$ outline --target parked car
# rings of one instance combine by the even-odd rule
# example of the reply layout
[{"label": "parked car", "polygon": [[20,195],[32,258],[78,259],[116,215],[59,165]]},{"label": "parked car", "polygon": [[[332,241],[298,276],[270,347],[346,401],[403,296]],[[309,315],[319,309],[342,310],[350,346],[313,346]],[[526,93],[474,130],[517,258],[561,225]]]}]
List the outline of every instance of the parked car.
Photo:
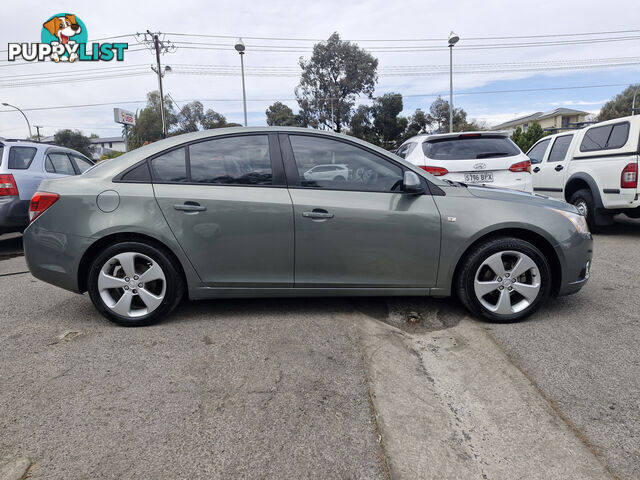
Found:
[{"label": "parked car", "polygon": [[527,153],[533,163],[533,185],[535,191],[572,203],[587,219],[589,225],[592,230],[611,224],[615,213],[624,213],[631,218],[640,218],[640,190],[638,186],[638,147],[640,139],[640,116],[631,116],[598,123],[577,131],[560,133],[541,138]]},{"label": "parked car", "polygon": [[[297,128],[268,127],[216,129],[176,136],[142,147],[111,161],[102,162],[78,178],[44,180],[29,206],[33,221],[23,234],[27,265],[36,278],[75,292],[87,292],[99,312],[120,325],[137,326],[156,322],[172,311],[184,296],[190,299],[233,297],[430,295],[439,296],[457,295],[474,314],[496,321],[518,320],[534,312],[548,296],[576,293],[588,280],[593,243],[584,219],[571,204],[513,190],[469,186],[438,178],[388,152],[363,141],[343,135]],[[311,161],[324,166],[327,156],[357,173],[343,181],[315,180],[311,183],[304,177]],[[221,171],[227,157],[235,159],[236,171]],[[264,169],[265,154],[271,168]],[[251,175],[259,167],[261,175]]]},{"label": "parked car", "polygon": [[24,230],[29,223],[29,203],[38,186],[43,179],[78,175],[93,166],[93,162],[81,154],[73,150],[47,144],[23,141],[14,141],[0,140],[0,234]]},{"label": "parked car", "polygon": [[347,166],[343,164],[324,164],[322,165],[317,165],[304,172],[303,176],[307,180],[326,180],[343,181],[349,178],[349,170]]},{"label": "parked car", "polygon": [[486,185],[532,192],[531,163],[524,153],[510,140],[508,132],[459,132],[449,134],[419,135],[411,138],[401,145],[396,154],[432,175],[469,184]]}]

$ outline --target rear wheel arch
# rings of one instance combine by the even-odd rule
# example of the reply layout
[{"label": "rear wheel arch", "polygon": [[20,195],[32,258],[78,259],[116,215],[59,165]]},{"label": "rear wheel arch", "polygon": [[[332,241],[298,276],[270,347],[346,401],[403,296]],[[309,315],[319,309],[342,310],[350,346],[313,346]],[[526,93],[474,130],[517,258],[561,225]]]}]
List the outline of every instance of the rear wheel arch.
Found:
[{"label": "rear wheel arch", "polygon": [[587,189],[591,191],[596,208],[604,208],[603,204],[597,184],[593,178],[586,174],[574,174],[567,182],[564,191],[564,196],[566,201],[569,202],[574,194],[578,191],[583,189]]},{"label": "rear wheel arch", "polygon": [[146,243],[163,251],[170,259],[181,276],[185,286],[188,286],[186,275],[182,264],[173,251],[162,242],[148,235],[130,232],[125,233],[118,233],[109,235],[102,238],[93,243],[85,252],[79,264],[78,273],[78,288],[80,293],[87,292],[89,270],[94,259],[106,248],[114,244],[131,241],[136,242]]},{"label": "rear wheel arch", "polygon": [[543,253],[549,265],[551,272],[551,287],[550,291],[552,296],[557,296],[561,286],[562,278],[562,267],[557,253],[550,242],[543,236],[531,230],[516,228],[507,228],[490,232],[478,238],[468,246],[458,259],[456,265],[451,281],[451,292],[455,292],[455,286],[462,267],[466,259],[473,250],[479,245],[489,240],[500,238],[512,237],[526,241],[530,243]]}]

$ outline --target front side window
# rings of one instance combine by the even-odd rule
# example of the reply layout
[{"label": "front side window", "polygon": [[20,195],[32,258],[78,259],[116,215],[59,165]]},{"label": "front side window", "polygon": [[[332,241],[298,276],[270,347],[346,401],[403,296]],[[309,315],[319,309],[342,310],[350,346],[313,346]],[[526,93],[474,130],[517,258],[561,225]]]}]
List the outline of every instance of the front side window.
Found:
[{"label": "front side window", "polygon": [[181,147],[162,154],[154,158],[150,161],[153,180],[157,182],[166,182],[170,183],[179,182],[188,182],[186,163],[186,157],[185,148]]},{"label": "front side window", "polygon": [[217,138],[189,145],[189,157],[191,181],[201,183],[242,185],[269,185],[273,184],[271,161],[269,149],[269,140],[267,135],[246,135],[234,137]]},{"label": "front side window", "polygon": [[21,170],[28,169],[36,154],[37,149],[33,147],[25,147],[15,146],[10,148],[9,153],[8,169],[17,169]]},{"label": "front side window", "polygon": [[481,159],[501,157],[516,156],[520,154],[520,150],[509,138],[502,136],[474,136],[467,137],[463,136],[446,138],[427,141],[422,144],[423,152],[427,158],[437,160],[462,160]]},{"label": "front side window", "polygon": [[548,146],[550,142],[550,138],[542,141],[537,144],[527,152],[527,155],[530,159],[532,164],[541,163],[543,159]]},{"label": "front side window", "polygon": [[[338,140],[301,135],[290,135],[289,138],[302,187],[343,190],[386,192],[400,191],[403,173],[401,168],[390,161],[361,148]],[[319,165],[322,169],[315,170]]]},{"label": "front side window", "polygon": [[51,152],[47,154],[47,158],[45,164],[45,168],[47,172],[65,175],[75,175],[76,173],[72,163],[69,157],[66,153],[60,152]]},{"label": "front side window", "polygon": [[553,162],[562,161],[564,160],[570,144],[573,137],[573,135],[565,135],[557,137],[552,147],[547,162]]},{"label": "front side window", "polygon": [[580,152],[587,152],[620,148],[626,144],[629,133],[629,123],[625,122],[612,125],[607,125],[590,128],[586,131],[580,147]]}]

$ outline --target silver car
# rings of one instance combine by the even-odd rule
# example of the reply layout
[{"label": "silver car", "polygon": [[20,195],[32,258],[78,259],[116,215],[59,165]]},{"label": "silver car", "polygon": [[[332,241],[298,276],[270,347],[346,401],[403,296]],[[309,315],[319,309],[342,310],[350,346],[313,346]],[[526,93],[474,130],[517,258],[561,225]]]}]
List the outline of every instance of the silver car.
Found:
[{"label": "silver car", "polygon": [[[474,314],[495,321],[514,321],[533,313],[549,296],[575,293],[588,281],[593,241],[584,219],[572,205],[531,194],[443,181],[392,154],[360,140],[343,135],[296,128],[220,128],[177,136],[142,147],[114,160],[102,162],[79,177],[44,181],[30,204],[33,221],[24,233],[25,258],[34,277],[78,293],[87,292],[99,312],[120,325],[136,326],[154,323],[169,314],[183,298],[200,299],[237,297],[427,295],[436,296],[456,295]],[[359,173],[343,180],[307,180],[303,174],[315,165],[326,165],[328,160]]]},{"label": "silver car", "polygon": [[41,181],[48,178],[55,178],[78,175],[93,166],[93,162],[74,150],[47,144],[23,141],[0,140],[0,234],[24,230],[29,223],[29,202],[36,191]]}]

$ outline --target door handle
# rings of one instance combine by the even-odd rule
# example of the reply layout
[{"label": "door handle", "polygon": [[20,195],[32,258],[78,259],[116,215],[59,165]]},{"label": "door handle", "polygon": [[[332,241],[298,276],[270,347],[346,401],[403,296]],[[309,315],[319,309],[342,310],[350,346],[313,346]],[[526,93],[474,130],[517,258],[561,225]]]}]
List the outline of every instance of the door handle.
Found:
[{"label": "door handle", "polygon": [[563,165],[558,165],[553,169],[558,172],[564,169]]},{"label": "door handle", "polygon": [[540,171],[540,167],[535,167],[533,170],[534,173],[536,173]]},{"label": "door handle", "polygon": [[174,205],[174,209],[176,210],[188,212],[194,212],[205,211],[206,207],[202,206],[199,204],[195,202],[186,202],[183,204],[178,204]]},{"label": "door handle", "polygon": [[329,219],[334,217],[334,214],[322,209],[315,209],[312,211],[306,211],[302,213],[302,216],[306,218],[317,219]]}]

